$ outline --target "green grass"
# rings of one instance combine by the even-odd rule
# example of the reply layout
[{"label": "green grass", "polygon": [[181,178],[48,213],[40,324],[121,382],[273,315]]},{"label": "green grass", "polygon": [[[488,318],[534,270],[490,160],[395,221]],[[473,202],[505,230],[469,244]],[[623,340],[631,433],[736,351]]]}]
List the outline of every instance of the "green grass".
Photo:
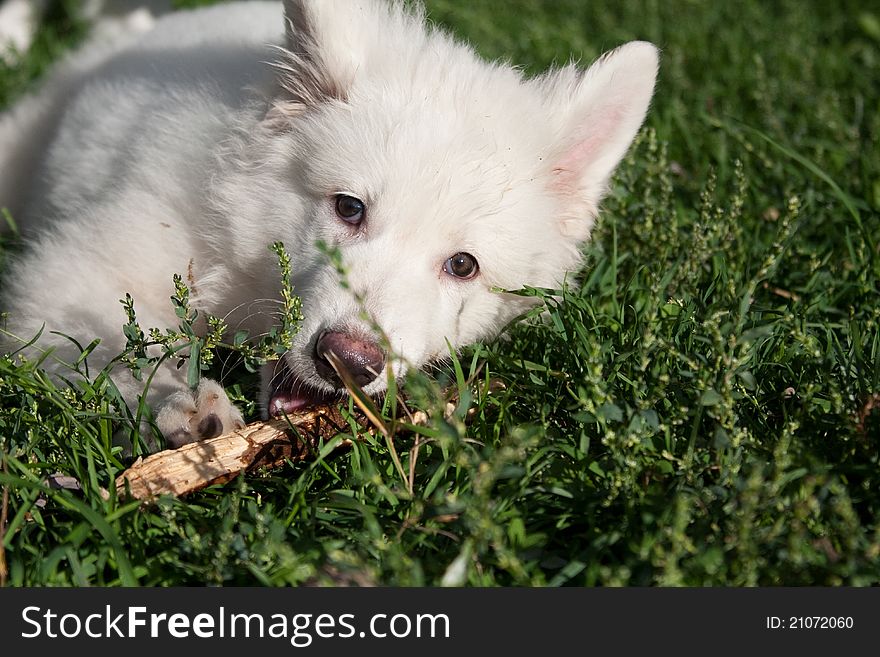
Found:
[{"label": "green grass", "polygon": [[12,65],[0,59],[0,107],[4,107],[25,90],[37,79],[44,74],[52,63],[83,38],[87,31],[87,25],[78,18],[76,11],[76,0],[57,0],[48,4],[44,21],[35,35],[33,44],[17,65]]},{"label": "green grass", "polygon": [[[350,581],[403,585],[863,585],[880,583],[880,256],[877,237],[880,227],[880,7],[864,2],[699,2],[694,0],[598,2],[576,0],[461,3],[430,0],[431,17],[470,39],[487,57],[506,57],[533,72],[575,56],[586,61],[630,38],[651,39],[663,49],[661,76],[647,128],[622,166],[590,246],[580,288],[566,290],[562,304],[548,297],[549,319],[515,327],[509,340],[475,347],[435,377],[465,390],[453,416],[393,440],[402,468],[397,468],[386,441],[363,434],[350,449],[208,489],[183,500],[163,499],[147,509],[101,494],[123,467],[109,446],[116,414],[106,379],[76,391],[56,388],[33,364],[0,359],[0,444],[8,521],[3,541],[11,585],[135,584],[289,584]],[[27,58],[20,69],[0,71],[0,103],[9,101],[37,65]],[[406,385],[412,407],[437,408],[436,386],[419,376]],[[57,470],[78,477],[83,494],[45,489],[44,477]],[[489,379],[503,380],[505,389],[485,394]]]}]

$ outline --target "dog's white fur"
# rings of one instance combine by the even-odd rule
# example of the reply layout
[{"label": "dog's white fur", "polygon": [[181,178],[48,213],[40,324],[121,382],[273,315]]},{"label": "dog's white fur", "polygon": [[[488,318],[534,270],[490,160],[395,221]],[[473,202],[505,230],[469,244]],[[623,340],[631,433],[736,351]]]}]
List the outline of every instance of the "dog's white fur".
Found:
[{"label": "dog's white fur", "polygon": [[[270,328],[277,305],[279,277],[269,243],[282,240],[292,256],[295,290],[303,299],[304,324],[283,360],[284,373],[304,389],[331,390],[313,364],[316,336],[324,329],[341,326],[352,335],[373,336],[373,322],[384,332],[394,355],[385,365],[396,375],[444,356],[453,347],[492,337],[525,309],[526,299],[492,290],[557,285],[580,263],[579,244],[588,237],[610,176],[642,123],[652,95],[657,67],[657,49],[644,41],[625,44],[584,71],[572,64],[530,80],[509,66],[485,62],[441,30],[427,26],[420,12],[380,0],[286,0],[283,4],[268,2],[232,4],[164,17],[146,34],[132,30],[107,43],[93,44],[61,67],[40,92],[0,121],[0,204],[13,208],[33,243],[8,280],[9,331],[26,339],[46,325],[40,344],[64,359],[76,359],[76,348],[52,329],[75,337],[83,344],[102,338],[89,362],[100,367],[122,348],[120,297],[132,293],[142,326],[176,326],[170,299],[173,273],[183,273],[191,284],[195,306],[257,334]],[[159,371],[147,393],[163,433],[204,437],[190,418],[203,419],[210,404],[226,430],[241,420],[216,384],[205,383],[194,397],[186,389],[184,374],[171,364]],[[364,223],[355,230],[335,215],[334,200],[341,193],[361,199],[367,207]],[[460,251],[475,256],[480,270],[472,280],[460,280],[443,271],[446,260]],[[337,272],[315,246],[318,239],[339,248],[352,289],[340,288]],[[120,369],[115,381],[133,403],[143,386]],[[271,393],[274,368],[264,372],[264,408]],[[383,392],[384,375],[364,388],[370,394]]]}]

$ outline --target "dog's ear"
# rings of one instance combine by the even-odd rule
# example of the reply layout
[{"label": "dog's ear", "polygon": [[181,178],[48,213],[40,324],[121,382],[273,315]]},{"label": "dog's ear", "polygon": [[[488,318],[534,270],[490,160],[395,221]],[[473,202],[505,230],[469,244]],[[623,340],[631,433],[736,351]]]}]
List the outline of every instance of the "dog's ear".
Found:
[{"label": "dog's ear", "polygon": [[371,48],[380,43],[397,19],[408,14],[400,5],[379,0],[283,0],[286,41],[280,60],[274,64],[278,72],[279,94],[266,120],[282,121],[328,101],[345,101],[355,76],[362,71]]},{"label": "dog's ear", "polygon": [[559,135],[549,157],[551,190],[563,199],[561,227],[564,234],[578,240],[587,238],[613,171],[625,154],[643,122],[652,96],[658,67],[658,50],[648,42],[630,42],[605,55],[585,71],[569,66],[537,79],[551,116],[556,118]]},{"label": "dog's ear", "polygon": [[279,91],[266,117],[267,123],[281,127],[292,117],[331,99],[345,100],[347,89],[357,68],[356,49],[345,50],[337,44],[345,44],[347,33],[356,38],[356,13],[363,8],[352,3],[347,7],[330,0],[284,0],[285,46],[279,49],[282,57],[273,64],[278,71]]}]

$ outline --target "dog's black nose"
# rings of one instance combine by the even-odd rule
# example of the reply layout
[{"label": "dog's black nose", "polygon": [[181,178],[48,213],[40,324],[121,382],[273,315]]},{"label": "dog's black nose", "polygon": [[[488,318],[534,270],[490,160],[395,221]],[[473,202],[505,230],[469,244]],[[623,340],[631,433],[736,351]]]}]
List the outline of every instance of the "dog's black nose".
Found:
[{"label": "dog's black nose", "polygon": [[340,385],[340,380],[327,357],[328,352],[332,352],[352,376],[357,384],[362,387],[368,384],[377,378],[384,368],[385,362],[385,357],[383,352],[377,344],[367,339],[356,337],[346,333],[337,331],[325,331],[316,342],[315,353],[316,370],[321,377],[335,385]]}]

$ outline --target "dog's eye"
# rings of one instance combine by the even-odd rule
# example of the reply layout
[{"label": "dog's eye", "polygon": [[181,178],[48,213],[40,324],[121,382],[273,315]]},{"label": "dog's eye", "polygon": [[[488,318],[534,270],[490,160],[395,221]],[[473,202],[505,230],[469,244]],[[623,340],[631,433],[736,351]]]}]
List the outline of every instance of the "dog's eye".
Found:
[{"label": "dog's eye", "polygon": [[363,202],[356,198],[348,195],[341,194],[336,196],[335,205],[335,210],[338,217],[347,223],[356,226],[360,224],[363,219],[365,211],[365,206]]},{"label": "dog's eye", "polygon": [[472,279],[477,273],[479,268],[476,259],[471,255],[460,251],[448,259],[444,264],[443,270],[448,274],[457,278],[464,279]]}]

